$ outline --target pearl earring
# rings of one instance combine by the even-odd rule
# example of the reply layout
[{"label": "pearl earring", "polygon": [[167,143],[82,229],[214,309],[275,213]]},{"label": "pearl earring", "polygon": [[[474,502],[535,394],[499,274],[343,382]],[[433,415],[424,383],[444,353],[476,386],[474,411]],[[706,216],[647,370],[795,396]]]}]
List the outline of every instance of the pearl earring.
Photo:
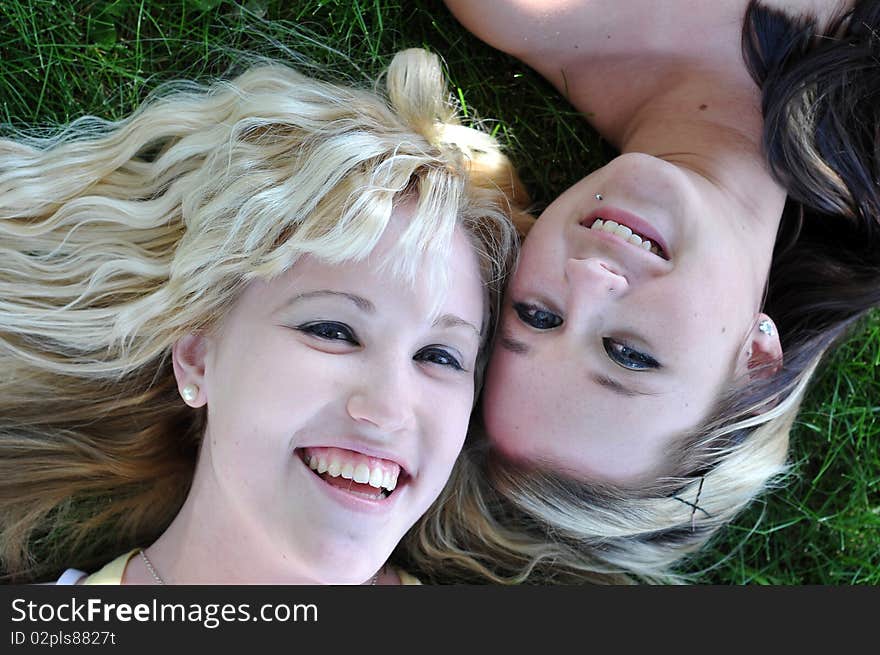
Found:
[{"label": "pearl earring", "polygon": [[774,332],[773,325],[770,320],[764,319],[759,323],[758,328],[761,332],[768,336],[772,336]]},{"label": "pearl earring", "polygon": [[197,397],[199,393],[199,387],[194,384],[186,384],[181,391],[181,395],[186,402],[194,402]]}]

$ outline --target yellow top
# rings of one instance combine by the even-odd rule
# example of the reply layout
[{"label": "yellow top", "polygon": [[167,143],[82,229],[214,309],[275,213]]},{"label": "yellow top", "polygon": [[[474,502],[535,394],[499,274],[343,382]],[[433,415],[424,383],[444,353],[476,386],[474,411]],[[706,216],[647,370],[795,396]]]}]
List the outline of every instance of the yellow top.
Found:
[{"label": "yellow top", "polygon": [[[126,567],[130,559],[140,551],[140,548],[136,548],[120,556],[108,563],[98,571],[88,576],[82,583],[86,585],[120,585]],[[418,578],[397,567],[393,567],[399,578],[402,585],[420,585],[422,584]]]},{"label": "yellow top", "polygon": [[96,572],[88,576],[82,583],[85,585],[117,585],[121,584],[124,572],[130,558],[139,552],[139,548],[130,551],[118,557],[107,564]]}]

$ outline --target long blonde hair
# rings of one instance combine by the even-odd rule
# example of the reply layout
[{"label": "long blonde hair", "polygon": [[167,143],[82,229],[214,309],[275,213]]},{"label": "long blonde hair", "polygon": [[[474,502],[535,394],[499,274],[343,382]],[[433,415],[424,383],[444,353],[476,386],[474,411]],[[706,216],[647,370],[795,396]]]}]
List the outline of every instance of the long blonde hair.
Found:
[{"label": "long blonde hair", "polygon": [[258,64],[232,80],[202,86],[184,82],[161,90],[118,123],[84,117],[44,140],[19,136],[0,140],[0,444],[0,562],[7,580],[34,580],[68,566],[92,568],[113,553],[156,538],[176,514],[188,491],[205,420],[204,411],[193,411],[179,399],[169,356],[172,343],[192,331],[209,329],[221,318],[250,279],[278,276],[306,252],[334,263],[367,256],[383,233],[395,202],[411,197],[418,207],[387,266],[395,274],[410,278],[425,255],[439,264],[449,251],[454,227],[463,226],[479,255],[494,314],[503,282],[515,254],[516,236],[510,221],[524,195],[514,172],[492,138],[457,121],[437,57],[419,49],[397,54],[384,79],[387,93],[316,81],[280,63]]}]

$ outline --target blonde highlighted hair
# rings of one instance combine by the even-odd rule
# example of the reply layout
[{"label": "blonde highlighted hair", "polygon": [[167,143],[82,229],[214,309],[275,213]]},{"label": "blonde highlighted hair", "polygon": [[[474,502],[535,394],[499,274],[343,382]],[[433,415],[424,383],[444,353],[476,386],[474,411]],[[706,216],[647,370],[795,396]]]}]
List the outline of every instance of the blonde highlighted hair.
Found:
[{"label": "blonde highlighted hair", "polygon": [[679,446],[682,453],[697,452],[707,461],[704,467],[692,461],[681,461],[678,470],[646,487],[630,489],[576,480],[510,462],[492,450],[484,436],[476,434],[461,456],[443,495],[407,535],[398,555],[410,568],[431,582],[489,582],[499,584],[627,584],[632,583],[679,584],[691,578],[680,570],[685,558],[698,552],[717,531],[729,523],[760,494],[780,483],[787,472],[788,435],[813,370],[811,366],[783,402],[763,414],[711,425]]},{"label": "blonde highlighted hair", "polygon": [[[396,55],[384,79],[387,93],[318,81],[279,63],[258,64],[234,79],[203,86],[185,82],[160,90],[126,119],[114,123],[85,117],[45,140],[17,136],[0,140],[0,428],[0,561],[6,580],[35,580],[68,566],[91,569],[112,553],[156,538],[175,515],[187,494],[205,421],[204,412],[190,410],[178,396],[169,355],[174,342],[192,331],[212,329],[251,279],[276,277],[307,253],[333,263],[368,256],[387,225],[394,204],[413,199],[417,208],[388,264],[390,273],[410,279],[426,255],[437,264],[448,255],[455,226],[465,229],[478,253],[494,316],[503,283],[515,254],[516,237],[511,220],[524,196],[516,175],[492,138],[460,123],[449,99],[438,58],[420,49]],[[487,330],[480,363],[484,364],[492,330]]]}]

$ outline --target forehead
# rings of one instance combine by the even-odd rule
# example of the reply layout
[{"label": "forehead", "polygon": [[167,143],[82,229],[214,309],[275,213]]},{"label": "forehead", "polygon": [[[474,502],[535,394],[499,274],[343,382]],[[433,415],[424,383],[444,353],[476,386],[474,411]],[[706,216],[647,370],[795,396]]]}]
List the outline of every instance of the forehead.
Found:
[{"label": "forehead", "polygon": [[[449,254],[445,259],[433,254],[421,254],[422,264],[432,260],[437,267],[419,266],[414,279],[408,279],[388,264],[397,251],[394,241],[400,235],[400,227],[390,225],[368,257],[332,263],[313,255],[303,255],[285,272],[269,280],[259,279],[248,285],[241,300],[255,313],[272,312],[284,307],[287,301],[298,292],[322,289],[337,291],[369,300],[370,310],[390,310],[400,317],[417,315],[432,318],[441,312],[454,310],[462,318],[480,323],[484,311],[482,282],[475,250],[460,228],[455,229]],[[329,295],[325,298],[342,300],[345,296]],[[443,278],[439,282],[434,273],[439,272]]]}]

